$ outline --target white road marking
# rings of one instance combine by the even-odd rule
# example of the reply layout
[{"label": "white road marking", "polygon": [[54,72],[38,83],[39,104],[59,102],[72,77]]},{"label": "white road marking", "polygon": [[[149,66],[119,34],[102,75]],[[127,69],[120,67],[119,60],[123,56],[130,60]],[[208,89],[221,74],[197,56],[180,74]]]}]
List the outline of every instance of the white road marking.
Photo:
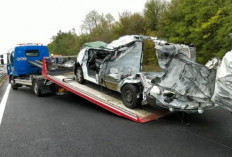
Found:
[{"label": "white road marking", "polygon": [[4,95],[0,104],[0,126],[1,124],[4,112],[8,97],[11,85],[9,84],[6,90]]}]

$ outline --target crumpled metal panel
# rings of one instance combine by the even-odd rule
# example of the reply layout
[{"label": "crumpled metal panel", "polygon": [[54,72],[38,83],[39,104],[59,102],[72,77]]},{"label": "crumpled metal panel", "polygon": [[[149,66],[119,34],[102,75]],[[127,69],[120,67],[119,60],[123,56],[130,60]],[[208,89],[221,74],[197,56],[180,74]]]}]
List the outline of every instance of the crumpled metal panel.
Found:
[{"label": "crumpled metal panel", "polygon": [[106,74],[113,77],[116,74],[121,76],[118,78],[123,79],[122,77],[126,78],[125,77],[133,75],[140,72],[140,68],[142,51],[142,42],[135,42],[132,46],[128,47],[124,51],[118,52],[117,58],[113,60],[108,62],[107,68],[106,70]]},{"label": "crumpled metal panel", "polygon": [[201,110],[206,108],[215,107],[211,100],[212,94],[213,96],[214,86],[210,86],[211,83],[214,82],[216,75],[216,64],[214,68],[210,69],[204,65],[199,64],[194,61],[196,57],[189,55],[191,51],[195,51],[190,47],[178,44],[171,44],[167,45],[163,45],[156,45],[158,61],[160,66],[165,73],[162,77],[155,78],[152,82],[154,86],[148,90],[150,90],[150,95],[154,97],[157,101],[157,105],[164,106],[168,108],[185,111],[190,110]]},{"label": "crumpled metal panel", "polygon": [[232,51],[228,52],[227,52],[225,56],[223,58],[217,72],[214,95],[213,95],[212,99],[215,103],[216,104],[221,106],[231,111],[232,111]]},{"label": "crumpled metal panel", "polygon": [[155,43],[156,53],[158,60],[160,68],[165,70],[167,67],[169,63],[175,55],[180,54],[182,54],[186,56],[189,60],[194,61],[196,60],[196,51],[195,47],[190,47],[185,45],[179,44],[159,44]]},{"label": "crumpled metal panel", "polygon": [[[142,47],[142,43],[141,41],[137,41],[135,42],[134,42],[128,46],[121,48],[117,50],[114,56],[111,57],[114,59],[109,60],[102,69],[103,69],[103,79],[109,84],[107,85],[116,88],[112,90],[120,91],[121,87],[126,79],[128,81],[131,83],[139,81],[131,79],[130,80],[130,76],[132,76],[140,72],[141,68]],[[114,85],[117,85],[117,87],[114,87]]]},{"label": "crumpled metal panel", "polygon": [[113,41],[109,44],[107,46],[108,49],[113,49],[117,48],[121,46],[124,46],[128,44],[139,40],[140,36],[136,35],[127,35],[122,37],[121,37],[118,39]]}]

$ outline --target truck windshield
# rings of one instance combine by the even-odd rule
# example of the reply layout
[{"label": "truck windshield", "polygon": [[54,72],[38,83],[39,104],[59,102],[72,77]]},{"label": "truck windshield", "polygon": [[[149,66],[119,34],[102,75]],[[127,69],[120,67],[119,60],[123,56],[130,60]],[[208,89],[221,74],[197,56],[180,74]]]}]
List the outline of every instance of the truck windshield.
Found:
[{"label": "truck windshield", "polygon": [[26,56],[29,57],[35,57],[39,56],[39,51],[37,50],[26,50]]}]

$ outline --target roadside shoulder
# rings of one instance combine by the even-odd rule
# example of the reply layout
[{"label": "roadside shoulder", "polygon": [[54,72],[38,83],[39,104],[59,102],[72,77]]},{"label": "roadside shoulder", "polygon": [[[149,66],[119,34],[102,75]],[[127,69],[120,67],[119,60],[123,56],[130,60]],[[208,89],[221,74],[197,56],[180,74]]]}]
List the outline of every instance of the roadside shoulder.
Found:
[{"label": "roadside shoulder", "polygon": [[4,79],[6,78],[0,80],[0,103],[1,101],[7,87],[8,83],[8,80],[7,82],[8,79]]}]

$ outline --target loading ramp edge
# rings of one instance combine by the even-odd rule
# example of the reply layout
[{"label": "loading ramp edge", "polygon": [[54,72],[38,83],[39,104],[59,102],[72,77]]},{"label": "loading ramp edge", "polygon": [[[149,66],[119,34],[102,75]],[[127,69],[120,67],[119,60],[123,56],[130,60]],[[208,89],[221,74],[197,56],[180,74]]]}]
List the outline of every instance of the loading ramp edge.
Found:
[{"label": "loading ramp edge", "polygon": [[[80,96],[85,99],[117,115],[131,120],[136,122],[143,123],[151,121],[159,118],[164,117],[170,114],[168,111],[157,110],[153,111],[147,111],[146,114],[139,114],[139,112],[135,109],[129,109],[123,105],[121,106],[117,106],[119,105],[108,102],[85,91],[78,88],[78,86],[73,85],[67,82],[64,82],[63,79],[60,79],[54,76],[47,74],[48,75],[43,75],[45,78],[64,88],[73,93]],[[76,84],[78,85],[77,81]]]}]

